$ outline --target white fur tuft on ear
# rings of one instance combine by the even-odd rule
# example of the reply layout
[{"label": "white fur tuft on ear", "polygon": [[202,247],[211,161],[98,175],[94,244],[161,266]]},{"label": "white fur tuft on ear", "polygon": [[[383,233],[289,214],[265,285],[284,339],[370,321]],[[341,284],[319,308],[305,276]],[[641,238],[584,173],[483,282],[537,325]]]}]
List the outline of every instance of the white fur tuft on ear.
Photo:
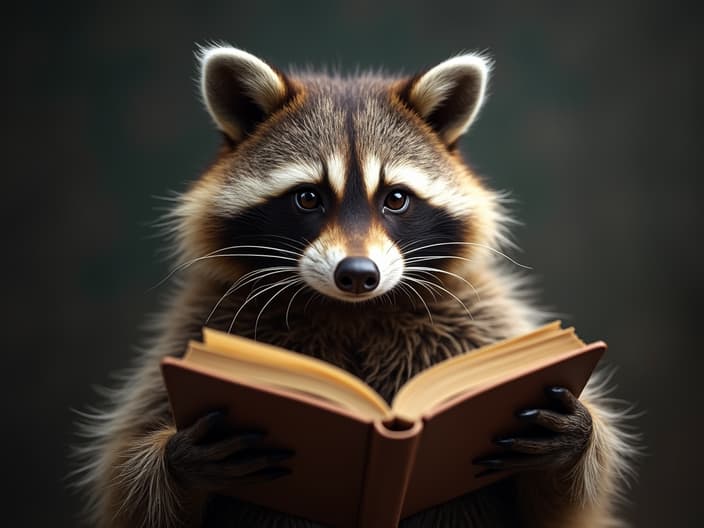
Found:
[{"label": "white fur tuft on ear", "polygon": [[485,99],[486,89],[492,63],[488,58],[478,54],[464,54],[444,61],[413,80],[410,89],[407,93],[407,101],[425,121],[430,124],[447,144],[453,144],[469,127],[475,119]]},{"label": "white fur tuft on ear", "polygon": [[208,111],[218,127],[235,142],[241,141],[256,125],[281,106],[287,97],[287,87],[282,76],[262,60],[235,47],[218,47],[200,49],[201,74],[200,85],[203,99]]}]

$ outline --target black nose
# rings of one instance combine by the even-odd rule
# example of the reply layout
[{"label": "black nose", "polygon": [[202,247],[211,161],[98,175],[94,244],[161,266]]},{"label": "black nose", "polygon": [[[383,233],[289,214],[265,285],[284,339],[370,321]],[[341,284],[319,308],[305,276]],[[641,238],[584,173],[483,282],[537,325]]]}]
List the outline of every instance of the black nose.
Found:
[{"label": "black nose", "polygon": [[379,271],[377,266],[371,259],[362,257],[348,257],[339,262],[334,274],[336,284],[339,289],[346,292],[358,294],[372,291],[379,285]]}]

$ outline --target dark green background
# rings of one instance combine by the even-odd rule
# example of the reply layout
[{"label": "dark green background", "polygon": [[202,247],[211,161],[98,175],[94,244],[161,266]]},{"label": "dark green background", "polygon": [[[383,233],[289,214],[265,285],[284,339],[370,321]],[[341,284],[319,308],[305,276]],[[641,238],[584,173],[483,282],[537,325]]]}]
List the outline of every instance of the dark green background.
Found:
[{"label": "dark green background", "polygon": [[80,500],[65,490],[66,456],[73,438],[73,411],[97,401],[91,385],[109,383],[111,372],[126,366],[141,338],[144,315],[157,309],[159,292],[148,291],[168,269],[156,251],[160,245],[148,223],[157,217],[160,203],[154,196],[183,188],[213,156],[219,140],[199,102],[195,85],[194,44],[220,39],[249,50],[279,65],[338,65],[343,72],[371,66],[411,72],[463,50],[487,50],[496,60],[490,101],[462,145],[473,165],[497,187],[510,190],[517,200],[516,211],[525,224],[515,233],[523,252],[511,254],[531,266],[544,303],[560,311],[588,339],[604,338],[610,343],[609,362],[617,366],[617,396],[636,403],[647,450],[626,507],[628,517],[639,527],[694,526],[701,517],[701,375],[702,202],[702,10],[697,3],[625,1],[599,2],[387,2],[362,0],[355,2],[188,2],[142,3],[56,2],[3,8],[2,205],[5,346],[2,365],[4,526],[73,526]]}]

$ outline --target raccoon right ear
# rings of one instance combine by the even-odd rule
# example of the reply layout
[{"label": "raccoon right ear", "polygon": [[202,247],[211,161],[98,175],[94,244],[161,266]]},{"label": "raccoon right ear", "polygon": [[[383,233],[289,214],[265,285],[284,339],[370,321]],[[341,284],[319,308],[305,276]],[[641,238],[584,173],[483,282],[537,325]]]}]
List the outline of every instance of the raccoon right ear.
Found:
[{"label": "raccoon right ear", "polygon": [[282,107],[291,96],[291,90],[284,76],[257,57],[241,50],[230,47],[215,47],[201,50],[200,56],[201,68],[201,88],[202,96],[208,111],[218,127],[235,144],[240,142],[271,114]]},{"label": "raccoon right ear", "polygon": [[427,122],[448,146],[453,146],[461,135],[465,133],[476,117],[484,101],[491,63],[486,57],[478,54],[465,54],[448,59],[425,72],[410,79],[402,85],[399,96]]}]

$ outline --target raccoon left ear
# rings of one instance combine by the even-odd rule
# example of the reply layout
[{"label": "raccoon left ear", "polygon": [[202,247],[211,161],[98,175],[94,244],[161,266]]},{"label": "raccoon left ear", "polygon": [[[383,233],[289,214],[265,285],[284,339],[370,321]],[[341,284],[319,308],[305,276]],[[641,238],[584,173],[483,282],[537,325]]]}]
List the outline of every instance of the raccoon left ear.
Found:
[{"label": "raccoon left ear", "polygon": [[413,109],[435,130],[446,144],[452,146],[461,135],[465,133],[476,117],[484,101],[491,63],[487,58],[477,54],[465,54],[447,60],[432,68],[426,72],[411,79],[404,85],[399,95]]},{"label": "raccoon left ear", "polygon": [[201,50],[201,90],[206,107],[219,129],[225,133],[234,144],[238,143],[254,130],[256,126],[285,104],[292,94],[284,76],[257,57],[239,49],[230,47],[214,47]]}]

